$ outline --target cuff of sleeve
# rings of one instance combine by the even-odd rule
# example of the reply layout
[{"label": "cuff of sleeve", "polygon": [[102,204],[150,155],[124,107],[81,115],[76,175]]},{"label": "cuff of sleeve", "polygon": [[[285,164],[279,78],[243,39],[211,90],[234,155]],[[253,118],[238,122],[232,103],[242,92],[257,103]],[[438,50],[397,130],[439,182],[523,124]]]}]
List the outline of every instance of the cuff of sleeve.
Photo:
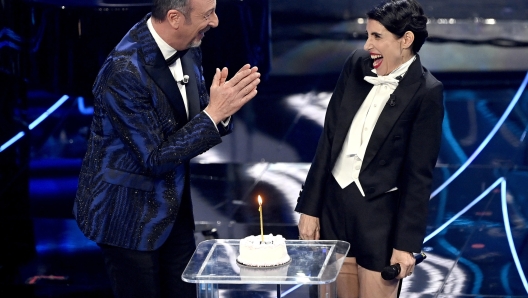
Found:
[{"label": "cuff of sleeve", "polygon": [[218,132],[218,126],[217,128],[216,124],[209,114],[204,110],[203,111],[210,119],[213,123],[215,127],[217,130]]},{"label": "cuff of sleeve", "polygon": [[229,117],[221,121],[221,124],[225,127],[227,127],[229,125],[231,118],[231,116],[229,116]]}]

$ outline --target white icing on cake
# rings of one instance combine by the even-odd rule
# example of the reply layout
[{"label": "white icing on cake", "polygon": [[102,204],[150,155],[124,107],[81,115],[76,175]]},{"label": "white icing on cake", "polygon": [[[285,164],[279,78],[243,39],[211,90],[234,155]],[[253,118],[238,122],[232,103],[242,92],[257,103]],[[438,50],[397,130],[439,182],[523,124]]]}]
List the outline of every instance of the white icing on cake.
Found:
[{"label": "white icing on cake", "polygon": [[244,265],[260,267],[273,266],[284,264],[290,261],[290,258],[287,252],[285,240],[281,235],[275,235],[270,234],[268,235],[264,235],[264,242],[262,243],[260,235],[256,236],[249,236],[241,240],[240,239],[238,262]]}]

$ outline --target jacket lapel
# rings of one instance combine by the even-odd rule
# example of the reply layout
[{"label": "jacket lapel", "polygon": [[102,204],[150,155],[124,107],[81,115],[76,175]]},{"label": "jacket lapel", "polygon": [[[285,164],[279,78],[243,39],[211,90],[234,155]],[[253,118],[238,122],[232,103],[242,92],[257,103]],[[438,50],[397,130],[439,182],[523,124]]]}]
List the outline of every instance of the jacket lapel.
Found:
[{"label": "jacket lapel", "polygon": [[[365,154],[364,160],[362,164],[362,169],[366,168],[373,159],[380,148],[386,140],[387,136],[391,131],[394,125],[413,98],[422,83],[420,79],[423,77],[423,70],[420,62],[419,55],[417,58],[409,67],[408,71],[395,90],[381,113],[370,138]],[[393,106],[389,105],[391,101],[395,102]]]},{"label": "jacket lapel", "polygon": [[185,85],[188,103],[189,113],[189,120],[199,113],[200,113],[200,106],[198,88],[198,84],[197,79],[199,75],[199,71],[197,67],[192,58],[193,52],[188,50],[187,53],[181,58],[182,66],[183,73],[189,76],[189,82]]},{"label": "jacket lapel", "polygon": [[150,32],[148,29],[146,22],[150,16],[149,13],[142,21],[138,28],[138,36],[140,36],[138,42],[140,42],[142,51],[140,52],[145,60],[145,70],[155,83],[164,93],[169,103],[173,109],[174,115],[180,125],[187,123],[187,116],[181,94],[179,91],[178,86],[167,65],[160,50]]},{"label": "jacket lapel", "polygon": [[360,71],[353,70],[355,74],[350,75],[344,91],[339,113],[337,118],[338,122],[336,126],[336,130],[332,144],[331,164],[334,165],[342,148],[347,134],[351,126],[352,121],[358,110],[372,88],[373,85],[363,80],[364,75],[373,75],[368,65],[370,58],[365,58],[362,62]]}]

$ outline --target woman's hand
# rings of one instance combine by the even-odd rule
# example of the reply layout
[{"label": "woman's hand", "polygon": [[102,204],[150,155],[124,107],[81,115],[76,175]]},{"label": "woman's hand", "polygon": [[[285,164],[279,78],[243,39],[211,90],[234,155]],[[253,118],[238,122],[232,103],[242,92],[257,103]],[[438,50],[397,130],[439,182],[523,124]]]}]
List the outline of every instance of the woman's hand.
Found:
[{"label": "woman's hand", "polygon": [[305,240],[319,240],[320,236],[319,232],[320,230],[319,218],[317,217],[310,216],[305,214],[301,214],[298,226],[299,231],[300,239]]},{"label": "woman's hand", "polygon": [[393,251],[390,262],[391,265],[396,263],[400,264],[401,269],[400,274],[395,278],[400,279],[410,276],[413,273],[416,261],[414,257],[413,253],[399,250],[395,249],[393,249]]}]

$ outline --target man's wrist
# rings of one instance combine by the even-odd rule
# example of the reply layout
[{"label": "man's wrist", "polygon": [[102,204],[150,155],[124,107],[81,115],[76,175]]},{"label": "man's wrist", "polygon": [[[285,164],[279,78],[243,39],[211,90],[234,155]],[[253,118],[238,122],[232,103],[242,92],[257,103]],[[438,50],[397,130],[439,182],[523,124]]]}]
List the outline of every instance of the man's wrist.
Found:
[{"label": "man's wrist", "polygon": [[206,112],[205,109],[203,111],[210,119],[213,123],[215,127],[217,130],[218,132],[218,128],[216,123],[213,118],[209,115],[210,114]]}]

